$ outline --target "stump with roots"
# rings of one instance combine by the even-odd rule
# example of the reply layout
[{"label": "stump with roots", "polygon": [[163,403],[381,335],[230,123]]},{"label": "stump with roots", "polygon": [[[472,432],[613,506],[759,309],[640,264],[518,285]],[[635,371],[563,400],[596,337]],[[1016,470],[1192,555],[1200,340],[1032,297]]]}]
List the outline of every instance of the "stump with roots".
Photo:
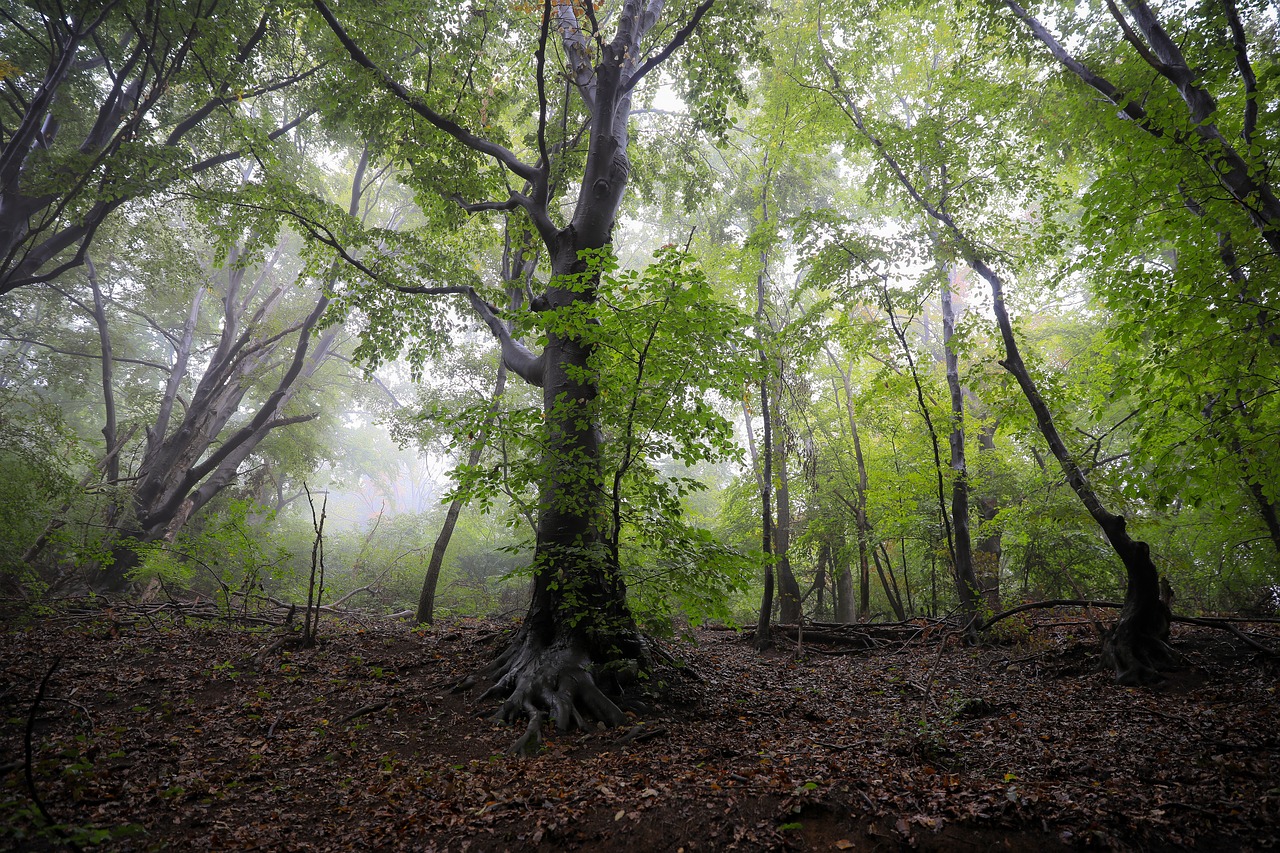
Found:
[{"label": "stump with roots", "polygon": [[512,724],[527,719],[526,731],[507,749],[511,754],[533,755],[542,747],[542,725],[549,719],[561,734],[577,729],[588,730],[597,726],[614,727],[626,724],[627,717],[614,698],[620,699],[626,684],[633,681],[647,660],[643,640],[636,634],[610,644],[608,656],[589,651],[588,643],[571,635],[559,635],[547,642],[527,626],[521,628],[503,652],[481,672],[464,680],[454,690],[464,691],[483,681],[492,680],[492,684],[479,698],[480,703],[497,698],[503,702],[491,720]]},{"label": "stump with roots", "polygon": [[1107,665],[1113,669],[1117,683],[1132,686],[1159,684],[1165,679],[1163,673],[1177,668],[1180,664],[1179,657],[1168,644],[1172,614],[1160,593],[1159,576],[1150,556],[1150,550],[1145,542],[1129,540],[1117,548],[1126,566],[1129,583],[1120,617],[1103,641],[1103,657]]}]

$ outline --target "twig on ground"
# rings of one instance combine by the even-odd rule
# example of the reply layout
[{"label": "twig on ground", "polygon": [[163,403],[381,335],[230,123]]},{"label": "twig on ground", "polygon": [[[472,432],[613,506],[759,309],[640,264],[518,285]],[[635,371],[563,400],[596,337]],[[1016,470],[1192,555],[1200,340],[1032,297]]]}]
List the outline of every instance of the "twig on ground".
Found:
[{"label": "twig on ground", "polygon": [[337,725],[341,725],[363,716],[383,710],[390,706],[394,700],[388,699],[382,701],[370,704],[357,709],[337,721]]},{"label": "twig on ground", "polygon": [[56,823],[38,794],[34,777],[33,736],[35,721],[50,680],[61,661],[61,656],[55,658],[40,683],[35,697],[29,710],[26,724],[24,742],[24,776],[28,794],[47,826],[54,827]]}]

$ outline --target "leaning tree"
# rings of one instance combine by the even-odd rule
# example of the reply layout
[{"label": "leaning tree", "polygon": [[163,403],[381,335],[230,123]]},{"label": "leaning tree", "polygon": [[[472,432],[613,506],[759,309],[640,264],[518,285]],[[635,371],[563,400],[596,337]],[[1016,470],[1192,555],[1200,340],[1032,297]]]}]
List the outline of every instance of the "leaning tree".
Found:
[{"label": "leaning tree", "polygon": [[[470,158],[467,166],[422,178],[432,192],[450,197],[467,212],[521,211],[544,246],[551,274],[547,287],[528,302],[543,330],[541,352],[526,347],[473,287],[465,284],[392,285],[405,293],[463,296],[499,342],[508,371],[542,390],[545,425],[532,598],[526,618],[510,644],[480,676],[494,681],[482,698],[505,699],[495,718],[508,721],[528,718],[527,730],[512,747],[516,752],[537,749],[542,721],[549,716],[562,731],[594,721],[619,726],[626,718],[613,699],[646,660],[646,648],[629,608],[616,550],[610,547],[592,337],[589,333],[602,259],[607,253],[631,173],[629,120],[639,84],[665,66],[683,46],[682,63],[697,65],[696,56],[711,57],[708,32],[723,38],[749,23],[750,3],[724,4],[712,15],[713,0],[684,5],[673,25],[663,0],[595,4],[566,0],[544,0],[540,9],[517,7],[512,14],[527,18],[495,20],[502,13],[482,7],[439,8],[438,15],[459,15],[450,33],[473,54],[458,64],[459,46],[437,47],[434,56],[420,43],[388,45],[385,60],[374,61],[363,47],[389,38],[372,10],[362,15],[345,5],[341,17],[320,0],[314,4],[362,75],[397,105],[406,122],[427,128],[421,150],[398,153],[408,170],[421,178],[423,161],[450,150]],[[473,96],[481,54],[510,49],[536,20],[528,45],[532,53],[536,122],[521,146],[507,143],[495,114],[514,97],[493,84],[474,98],[474,112],[464,119],[464,99]],[[741,88],[721,57],[683,87],[688,104],[703,117],[716,116]],[[462,195],[484,185],[474,177],[487,160],[504,173],[500,200],[466,201]],[[530,71],[513,64],[506,80]],[[407,59],[429,53],[416,69]]]}]

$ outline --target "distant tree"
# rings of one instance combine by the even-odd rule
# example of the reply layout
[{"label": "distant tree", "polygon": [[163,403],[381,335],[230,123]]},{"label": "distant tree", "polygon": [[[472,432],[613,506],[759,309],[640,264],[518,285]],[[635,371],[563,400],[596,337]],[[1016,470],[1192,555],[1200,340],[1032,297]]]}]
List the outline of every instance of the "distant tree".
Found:
[{"label": "distant tree", "polygon": [[[853,130],[906,202],[925,215],[950,250],[963,260],[991,287],[993,308],[1005,354],[1000,364],[1014,377],[1036,419],[1037,426],[1066,479],[1125,567],[1128,582],[1124,608],[1103,649],[1120,682],[1145,683],[1161,679],[1158,671],[1172,661],[1167,642],[1171,614],[1159,595],[1159,575],[1147,543],[1131,537],[1125,517],[1108,509],[1076,454],[1067,444],[1036,379],[1024,359],[1006,302],[1005,277],[995,269],[994,253],[977,240],[957,211],[973,216],[965,201],[977,207],[993,189],[983,185],[1003,168],[1016,168],[1026,165],[1007,163],[1004,150],[993,147],[994,134],[976,129],[988,119],[978,109],[991,94],[967,86],[1015,87],[1015,80],[1002,78],[970,82],[956,72],[964,65],[945,62],[956,47],[945,40],[946,29],[938,36],[926,34],[935,49],[927,64],[940,78],[938,84],[955,86],[956,98],[940,98],[949,114],[945,122],[932,115],[929,127],[913,127],[909,137],[894,120],[870,112],[861,94],[846,81],[845,73],[836,65],[847,53],[833,61],[825,42],[815,74]],[[984,175],[981,168],[997,159],[1001,162]]]},{"label": "distant tree", "polygon": [[[296,235],[264,233],[276,225],[270,218],[229,225],[231,246],[223,258],[217,245],[196,245],[195,254],[209,253],[197,261],[163,239],[174,229],[188,229],[200,218],[188,208],[186,217],[173,213],[148,231],[140,220],[124,246],[150,232],[156,239],[149,249],[99,258],[86,254],[87,288],[74,284],[69,273],[50,286],[92,320],[99,349],[79,352],[60,347],[52,329],[9,328],[5,336],[75,357],[94,358],[100,366],[103,436],[102,481],[112,499],[105,510],[110,554],[89,582],[100,591],[123,592],[147,544],[172,540],[215,497],[241,480],[246,464],[275,430],[316,419],[320,411],[296,411],[308,383],[332,355],[342,326],[321,327],[340,266],[334,265],[314,279],[289,245]],[[369,174],[367,150],[355,167],[348,216],[361,216],[366,192],[378,176]],[[188,262],[204,266],[188,272],[197,282],[184,306],[175,303],[157,282],[187,283],[180,272]],[[138,349],[129,325],[138,321],[158,343],[142,359],[128,353]],[[244,185],[251,188],[253,169],[244,168]],[[116,372],[122,364],[133,370],[121,379]],[[188,248],[189,236],[176,242]]]}]

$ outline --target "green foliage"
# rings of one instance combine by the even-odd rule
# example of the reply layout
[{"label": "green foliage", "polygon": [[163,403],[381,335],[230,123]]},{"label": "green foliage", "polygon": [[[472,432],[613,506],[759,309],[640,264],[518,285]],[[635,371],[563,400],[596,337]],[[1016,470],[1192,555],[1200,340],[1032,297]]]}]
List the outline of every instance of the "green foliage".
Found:
[{"label": "green foliage", "polygon": [[206,514],[199,523],[189,525],[180,532],[173,543],[157,542],[135,545],[141,560],[129,579],[144,582],[154,578],[164,584],[200,592],[215,597],[223,608],[248,607],[254,595],[290,577],[289,552],[268,534],[262,509],[250,501],[228,501],[219,512]]},{"label": "green foliage", "polygon": [[84,449],[66,425],[57,407],[19,392],[16,388],[0,386],[0,574],[12,582],[28,584],[36,580],[31,567],[22,562],[23,555],[36,541],[51,518],[78,495],[75,473],[86,463]]},{"label": "green foliage", "polygon": [[717,295],[700,266],[687,253],[668,245],[643,269],[602,275],[597,291],[596,321],[582,328],[595,350],[590,364],[599,377],[598,419],[605,436],[606,493],[612,501],[611,537],[628,578],[633,608],[642,617],[665,623],[676,608],[693,619],[724,618],[727,599],[745,584],[749,565],[738,553],[721,545],[705,530],[690,525],[685,508],[688,497],[707,486],[681,469],[741,457],[730,423],[719,409],[721,401],[735,398],[756,370],[746,333],[750,320]]}]

